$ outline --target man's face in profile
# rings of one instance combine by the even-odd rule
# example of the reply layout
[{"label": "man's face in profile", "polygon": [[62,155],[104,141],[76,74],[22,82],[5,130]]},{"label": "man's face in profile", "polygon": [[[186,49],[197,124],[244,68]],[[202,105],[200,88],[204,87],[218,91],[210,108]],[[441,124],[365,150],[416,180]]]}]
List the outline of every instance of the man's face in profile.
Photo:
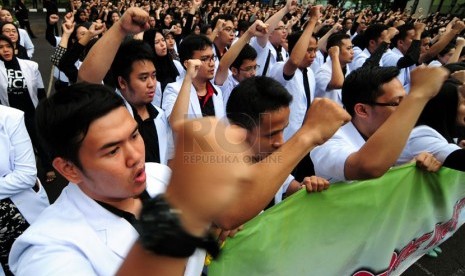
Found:
[{"label": "man's face in profile", "polygon": [[276,110],[261,115],[260,124],[256,126],[250,131],[247,132],[247,140],[252,150],[255,161],[259,161],[265,158],[281,147],[284,143],[284,129],[288,126],[290,111],[289,107],[283,107]]}]

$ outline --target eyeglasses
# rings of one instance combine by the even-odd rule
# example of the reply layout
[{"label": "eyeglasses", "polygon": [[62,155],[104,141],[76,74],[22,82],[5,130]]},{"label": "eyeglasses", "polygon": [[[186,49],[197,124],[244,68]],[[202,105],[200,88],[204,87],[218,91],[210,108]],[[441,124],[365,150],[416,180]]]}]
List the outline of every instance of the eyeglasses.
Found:
[{"label": "eyeglasses", "polygon": [[275,27],[274,31],[280,31],[285,29],[285,26],[280,26],[276,28]]},{"label": "eyeglasses", "polygon": [[400,105],[400,102],[390,102],[386,103],[374,102],[366,102],[365,104],[376,106],[380,106],[387,107],[387,106],[392,107],[396,107]]},{"label": "eyeglasses", "polygon": [[213,62],[217,60],[217,56],[215,55],[211,55],[213,56],[204,56],[198,59],[200,60],[200,61],[204,63],[208,62],[212,62],[213,60]]},{"label": "eyeglasses", "polygon": [[234,34],[236,31],[236,29],[230,27],[226,27],[222,29],[224,30],[222,31],[224,31],[230,34]]},{"label": "eyeglasses", "polygon": [[241,68],[238,69],[240,70],[248,73],[252,71],[256,71],[260,68],[260,64],[259,66],[258,64],[254,66],[250,66],[243,69]]}]

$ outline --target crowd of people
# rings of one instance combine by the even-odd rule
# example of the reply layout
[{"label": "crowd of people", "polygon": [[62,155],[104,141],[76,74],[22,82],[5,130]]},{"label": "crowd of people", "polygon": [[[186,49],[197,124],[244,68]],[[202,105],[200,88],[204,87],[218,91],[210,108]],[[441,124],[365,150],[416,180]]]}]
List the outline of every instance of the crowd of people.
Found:
[{"label": "crowd of people", "polygon": [[[0,8],[0,150],[0,270],[7,275],[109,274],[200,275],[207,272],[204,266],[206,252],[217,256],[219,242],[238,231],[243,224],[301,189],[316,193],[328,189],[332,183],[381,177],[393,166],[415,161],[418,168],[430,173],[444,166],[465,171],[465,58],[464,19],[435,13],[425,16],[397,11],[382,11],[313,5],[300,5],[294,0],[273,5],[240,1],[143,1],[71,0],[68,12],[60,16],[52,1],[48,1],[46,39],[55,50],[50,59],[54,67],[55,93],[47,97],[34,55],[33,36],[23,2],[18,0],[14,11]],[[70,182],[51,206],[37,174],[36,156],[47,173],[45,181],[53,185],[56,171]],[[429,255],[437,256],[441,249],[435,248]]]}]

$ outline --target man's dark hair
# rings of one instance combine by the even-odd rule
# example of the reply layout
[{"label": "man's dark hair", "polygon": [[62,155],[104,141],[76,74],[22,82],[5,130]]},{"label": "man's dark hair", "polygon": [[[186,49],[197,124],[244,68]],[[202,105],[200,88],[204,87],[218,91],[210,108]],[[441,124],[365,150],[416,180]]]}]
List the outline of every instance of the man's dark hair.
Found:
[{"label": "man's dark hair", "polygon": [[347,112],[353,117],[355,113],[354,108],[357,103],[371,103],[376,102],[376,99],[384,93],[380,88],[384,84],[390,81],[398,76],[400,71],[397,67],[393,67],[363,66],[352,72],[345,78],[342,90],[342,102]]},{"label": "man's dark hair", "polygon": [[240,33],[240,32],[244,32],[247,31],[251,24],[247,21],[245,20],[239,20],[238,23],[237,31]]},{"label": "man's dark hair", "polygon": [[118,50],[111,66],[111,70],[114,80],[116,87],[120,88],[117,79],[120,76],[129,83],[129,76],[133,70],[133,66],[134,62],[139,61],[148,61],[153,62],[154,56],[154,52],[150,46],[142,40],[131,39],[122,43]]},{"label": "man's dark hair", "polygon": [[200,31],[201,34],[206,35],[206,34],[208,31],[208,29],[213,29],[210,24],[205,24],[201,26]]},{"label": "man's dark hair", "polygon": [[212,28],[215,28],[218,20],[221,19],[223,19],[225,22],[228,21],[234,22],[234,16],[233,16],[230,14],[221,14],[217,16],[211,21],[211,24]]},{"label": "man's dark hair", "polygon": [[386,25],[382,24],[373,24],[373,25],[368,26],[363,35],[365,36],[365,37],[367,45],[364,46],[367,48],[370,40],[374,40],[377,41],[381,36],[382,32],[388,29],[388,28]]},{"label": "man's dark hair", "polygon": [[[301,36],[303,32],[304,31],[298,31],[300,32],[295,32],[287,36],[288,44],[288,52],[291,54],[294,48]],[[312,36],[312,38],[318,41],[316,37]]]},{"label": "man's dark hair", "polygon": [[204,50],[208,47],[212,47],[212,43],[209,38],[203,35],[198,35],[192,34],[184,38],[180,45],[178,49],[178,52],[181,64],[184,66],[184,61],[191,59],[193,57],[194,51],[199,51]]},{"label": "man's dark hair", "polygon": [[404,40],[408,35],[408,31],[413,30],[414,30],[414,26],[411,24],[405,24],[398,27],[397,28],[399,32],[391,39],[391,48],[397,47],[397,44],[399,40]]},{"label": "man's dark hair", "polygon": [[233,68],[239,69],[245,60],[255,60],[257,57],[257,53],[255,49],[251,46],[248,44],[246,44],[243,48],[230,67]]},{"label": "man's dark hair", "polygon": [[82,165],[77,155],[91,123],[120,107],[124,107],[124,103],[121,97],[109,88],[100,84],[79,83],[65,88],[60,93],[56,93],[49,98],[42,101],[38,106],[36,112],[36,127],[40,141],[45,149],[48,151],[52,159],[59,157],[70,161],[82,170]]},{"label": "man's dark hair", "polygon": [[350,37],[348,34],[339,32],[339,33],[332,34],[328,39],[326,48],[327,50],[334,46],[336,46],[341,47],[343,43],[342,44],[342,40],[347,39],[351,40],[350,39]]},{"label": "man's dark hair", "polygon": [[454,43],[450,43],[443,48],[445,49],[443,49],[438,53],[438,57],[440,57],[444,56],[450,52],[451,50],[455,48],[455,44]]},{"label": "man's dark hair", "polygon": [[226,106],[227,117],[231,123],[250,130],[259,125],[260,121],[262,115],[268,112],[272,112],[284,107],[288,107],[293,98],[290,93],[278,82],[271,78],[263,76],[257,76],[245,80],[233,89]]},{"label": "man's dark hair", "polygon": [[344,28],[346,23],[347,23],[348,20],[351,20],[352,22],[353,24],[353,22],[352,18],[346,17],[344,17],[341,23],[342,27]]}]

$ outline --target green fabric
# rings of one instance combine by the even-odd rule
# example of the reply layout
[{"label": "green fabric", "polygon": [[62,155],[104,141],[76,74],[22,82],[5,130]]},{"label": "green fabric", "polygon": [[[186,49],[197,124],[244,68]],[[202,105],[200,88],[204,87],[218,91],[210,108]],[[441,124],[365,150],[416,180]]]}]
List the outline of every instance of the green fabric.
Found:
[{"label": "green fabric", "polygon": [[[380,274],[390,269],[390,275],[398,275],[406,269],[431,248],[448,238],[464,221],[463,209],[456,207],[457,203],[465,197],[465,173],[443,168],[437,173],[426,173],[411,165],[392,169],[381,178],[373,180],[331,184],[330,189],[321,193],[309,193],[301,191],[248,222],[243,229],[233,238],[226,241],[221,257],[209,266],[209,275],[338,275],[354,275],[357,271],[366,270],[370,272],[359,272],[358,276]],[[435,226],[448,221],[452,223],[436,245],[428,245],[435,234]],[[417,250],[406,248],[409,243],[420,238],[424,239]],[[391,263],[394,252],[401,253],[401,258],[394,257]],[[453,220],[454,206],[457,210]]]}]

